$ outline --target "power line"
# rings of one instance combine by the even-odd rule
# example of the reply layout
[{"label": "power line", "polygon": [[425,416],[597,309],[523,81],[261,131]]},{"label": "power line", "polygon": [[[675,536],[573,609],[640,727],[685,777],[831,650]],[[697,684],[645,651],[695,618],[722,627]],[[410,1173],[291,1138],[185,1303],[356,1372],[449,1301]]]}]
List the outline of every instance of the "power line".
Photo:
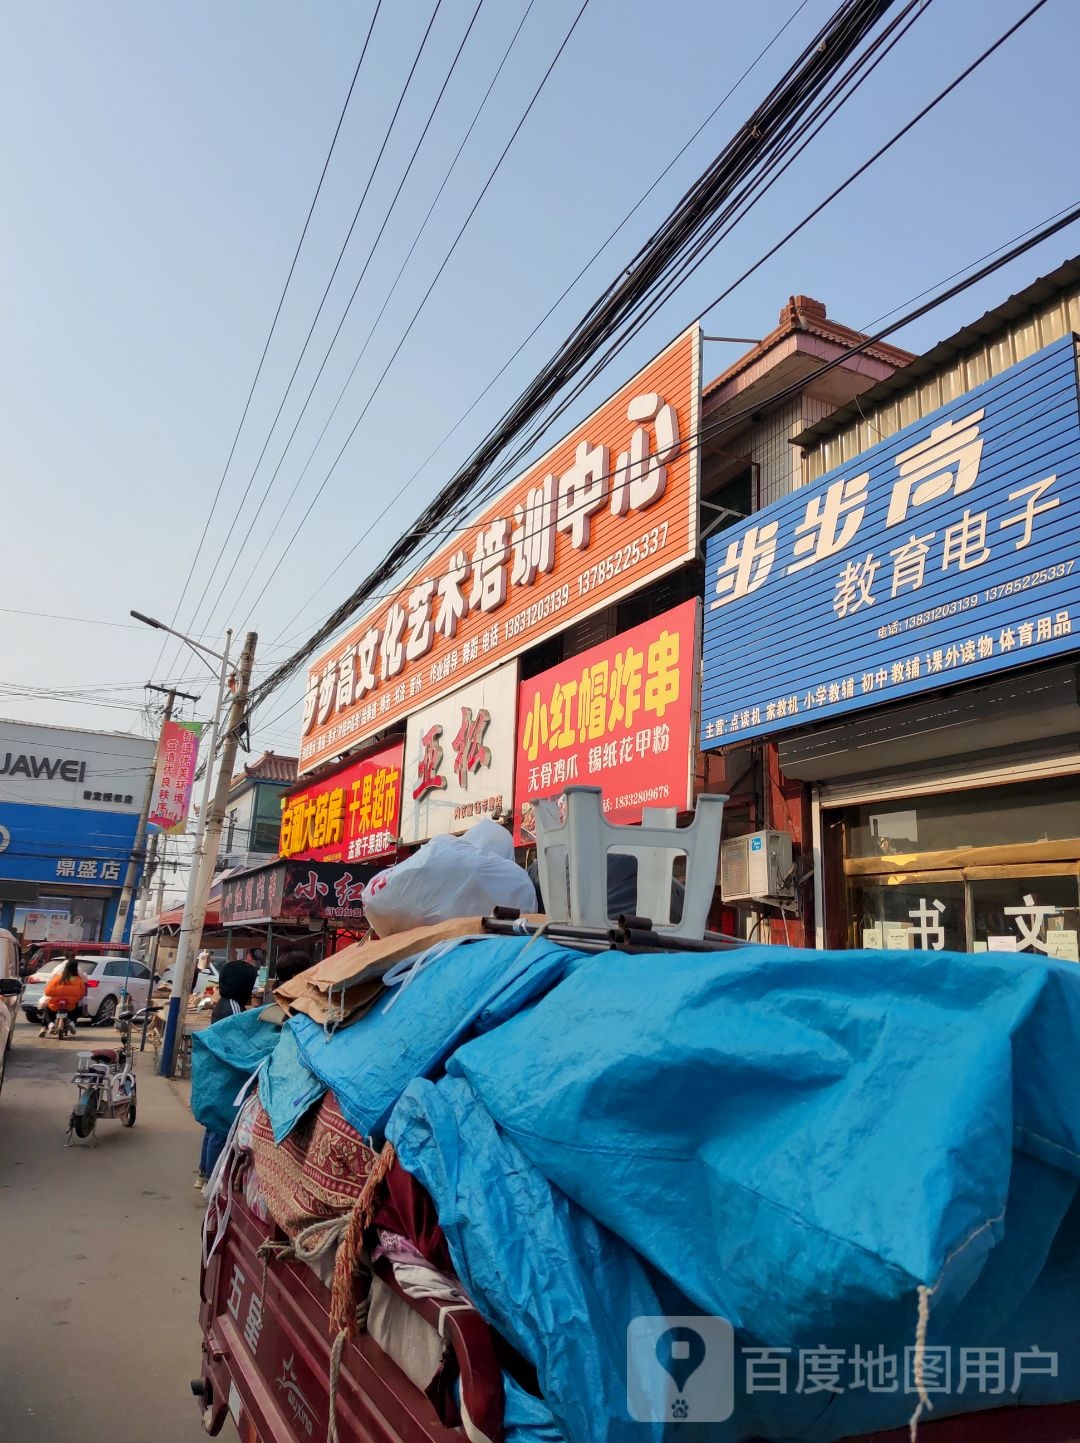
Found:
[{"label": "power line", "polygon": [[[446,443],[472,413],[619,233],[741,86],[764,57],[793,23],[810,0],[800,0],[798,6],[758,53],[684,144],[585,263],[520,344],[389,503],[368,526],[308,600],[278,634],[275,643],[347,563],[390,508],[414,483]],[[289,501],[301,482],[338,407],[418,240],[472,130],[470,126],[438,193],[371,329],[350,374],[319,437],[300,474]],[[518,32],[516,32],[494,78],[497,79]],[[251,580],[258,565],[257,560],[244,584],[240,596]],[[480,116],[478,110],[472,124]]]},{"label": "power line", "polygon": [[308,331],[254,468],[246,483],[239,503],[191,616],[191,625],[195,624],[216,571],[224,555],[282,412],[289,396],[341,264],[382,159],[443,1],[436,1],[419,47],[415,55],[348,230]]},{"label": "power line", "polygon": [[[473,13],[455,53],[418,139],[404,168],[396,189],[358,275],[352,291],[294,422],[276,465],[247,524],[249,537],[260,516],[272,490],[288,453],[330,359],[376,251],[390,221],[402,192],[444,97],[460,58],[482,8],[484,0],[478,0]],[[227,571],[218,592],[207,613],[208,617],[213,616],[221,601],[231,578]],[[286,509],[296,492],[301,475],[286,502]],[[256,472],[269,444],[270,435],[256,465]],[[358,364],[358,359],[350,373],[349,381]],[[246,489],[241,502],[241,508],[248,493]],[[245,580],[241,595],[247,584]],[[256,567],[261,556],[256,559]]]},{"label": "power line", "polygon": [[[503,479],[513,471],[557,419],[645,325],[757,203],[766,194],[895,47],[927,7],[918,0],[910,0],[906,7],[856,62],[850,74],[844,76],[808,114],[793,133],[786,149],[780,152],[720,210],[703,233],[700,245],[680,260],[654,296],[630,324],[622,339],[592,364],[588,372],[551,412],[552,397],[533,429],[501,463],[475,494],[462,498],[453,514],[460,518],[466,508],[473,508],[495,493]],[[855,178],[854,174],[817,208],[822,209]],[[729,288],[728,294],[769,257],[764,257]],[[808,217],[772,249],[777,250],[812,218]],[[414,529],[412,534],[426,538],[431,532]]]},{"label": "power line", "polygon": [[[423,235],[494,88],[536,1],[529,0],[527,5],[465,132],[391,285],[349,373],[279,514],[279,519],[283,519],[297,492],[340,406],[371,340]],[[230,611],[239,605],[263,558],[260,552],[243,583]],[[272,538],[276,525],[267,539]]]},{"label": "power line", "polygon": [[[309,502],[308,516],[325,488],[379,391],[394,362],[412,331],[429,298],[487,192],[497,175],[518,134],[528,118],[558,61],[573,35],[590,1],[584,0],[571,25],[499,157],[471,208],[391,355],[330,468]],[[270,577],[275,574],[290,550],[304,522],[301,522],[271,570]],[[249,617],[266,591],[269,581],[269,576],[248,612]]]},{"label": "power line", "polygon": [[[712,240],[700,253],[683,261],[682,274],[666,282],[667,291],[650,302],[647,311],[632,322],[631,327],[597,359],[569,393],[562,398],[553,412],[503,460],[481,490],[481,495],[490,494],[501,478],[511,471],[551,425],[604,369],[656,312],[704,261],[724,236]],[[939,104],[964,80],[981,65],[1045,4],[1046,0],[1038,1],[868,159],[854,171],[805,217],[695,317],[698,321],[730,294],[804,227]],[[866,77],[865,73],[856,83],[861,84]],[[793,155],[783,168],[793,163]],[[724,234],[735,224],[731,221]],[[871,69],[880,63],[880,56]]]},{"label": "power line", "polygon": [[[625,273],[591,306],[565,343],[426,510],[431,519],[440,521],[467,497],[490,465],[582,367],[634,307],[643,304],[678,257],[692,247],[706,219],[723,207],[746,177],[758,172],[783,150],[816,99],[843,70],[889,6],[892,0],[845,0],[824,27],[636,255]],[[368,598],[379,576],[396,574],[416,548],[416,538],[409,532],[391,550],[378,568],[326,621],[301,655],[282,664],[260,690],[286,675]],[[373,392],[315,494],[316,499],[332,476],[374,396]],[[280,567],[303,523],[278,558],[274,571]],[[404,336],[383,373],[384,378],[404,340]]]},{"label": "power line", "polygon": [[[298,260],[314,212],[369,45],[382,0],[377,0],[358,61],[343,104],[337,122],[287,275],[282,289],[241,416],[194,555],[170,623],[175,626],[208,533],[253,398]],[[167,637],[162,642],[153,670],[158,672],[168,641]]]}]

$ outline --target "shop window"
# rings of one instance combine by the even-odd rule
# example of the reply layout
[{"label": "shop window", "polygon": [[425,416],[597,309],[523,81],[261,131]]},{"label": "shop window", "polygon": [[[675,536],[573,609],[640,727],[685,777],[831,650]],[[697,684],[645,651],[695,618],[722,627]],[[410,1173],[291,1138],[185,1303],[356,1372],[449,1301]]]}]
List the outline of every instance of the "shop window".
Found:
[{"label": "shop window", "polygon": [[849,946],[893,950],[967,950],[964,883],[959,880],[942,880],[928,876],[890,885],[891,880],[872,878],[853,880],[849,888],[850,918]]},{"label": "shop window", "polygon": [[1080,838],[1080,777],[1073,776],[972,790],[930,794],[869,803],[845,810],[846,857],[857,858],[937,852],[963,848],[1002,847]]},{"label": "shop window", "polygon": [[975,880],[971,882],[973,950],[1035,952],[1075,962],[1080,961],[1080,898],[1077,875],[1043,875]]},{"label": "shop window", "polygon": [[29,940],[73,942],[101,940],[106,900],[96,897],[48,895],[43,893],[39,902],[31,906],[15,906],[12,929]]}]

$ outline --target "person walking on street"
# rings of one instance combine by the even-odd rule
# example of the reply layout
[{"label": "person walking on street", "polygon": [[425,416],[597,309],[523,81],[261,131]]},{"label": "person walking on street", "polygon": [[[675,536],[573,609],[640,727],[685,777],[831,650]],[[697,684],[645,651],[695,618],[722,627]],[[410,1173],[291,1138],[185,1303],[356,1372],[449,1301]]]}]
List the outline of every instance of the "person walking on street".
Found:
[{"label": "person walking on street", "polygon": [[[211,1013],[211,1025],[244,1012],[250,1004],[257,974],[256,969],[245,961],[234,960],[223,965],[218,978],[218,999]],[[227,1139],[226,1133],[207,1128],[204,1134],[195,1186],[199,1189],[203,1189],[212,1173]]]}]

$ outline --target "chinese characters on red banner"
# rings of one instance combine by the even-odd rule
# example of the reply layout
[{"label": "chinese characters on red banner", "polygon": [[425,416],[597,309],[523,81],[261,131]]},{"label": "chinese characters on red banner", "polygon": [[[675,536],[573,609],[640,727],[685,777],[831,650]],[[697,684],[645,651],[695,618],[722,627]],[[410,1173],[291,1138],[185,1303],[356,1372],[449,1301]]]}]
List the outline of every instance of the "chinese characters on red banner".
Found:
[{"label": "chinese characters on red banner", "polygon": [[178,722],[169,720],[164,725],[159,745],[152,798],[148,819],[150,824],[168,833],[182,832],[186,826],[203,723],[193,722]]},{"label": "chinese characters on red banner", "polygon": [[282,857],[302,857],[315,861],[367,861],[393,852],[400,825],[399,811],[402,763],[402,745],[398,743],[285,798],[279,848]]},{"label": "chinese characters on red banner", "polygon": [[495,498],[482,513],[311,666],[304,702],[299,770],[304,773],[536,645],[540,639],[610,605],[695,555],[698,477],[699,331],[695,325],[672,343],[643,370]]},{"label": "chinese characters on red banner", "polygon": [[519,695],[517,765],[515,788],[515,830],[518,841],[534,838],[533,802],[557,794],[568,784],[601,785],[606,819],[618,823],[639,822],[643,806],[688,807],[690,783],[690,749],[695,671],[697,602],[691,601],[521,684]]}]

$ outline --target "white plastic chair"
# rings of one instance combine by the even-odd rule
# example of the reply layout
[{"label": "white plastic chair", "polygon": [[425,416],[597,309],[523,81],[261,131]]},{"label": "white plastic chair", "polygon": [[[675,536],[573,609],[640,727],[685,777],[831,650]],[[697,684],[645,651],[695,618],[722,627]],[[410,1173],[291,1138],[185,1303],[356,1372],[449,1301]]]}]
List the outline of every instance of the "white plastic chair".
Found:
[{"label": "white plastic chair", "polygon": [[[563,806],[537,804],[535,814],[538,872],[548,920],[555,923],[598,929],[610,926],[607,895],[608,853],[631,856],[637,860],[637,915],[649,918],[656,932],[673,937],[702,939],[715,890],[725,795],[699,796],[693,823],[678,829],[675,809],[644,809],[641,826],[620,826],[604,820],[600,787],[568,786],[562,795]],[[687,856],[682,913],[679,922],[670,921],[673,872],[678,856]]]}]

